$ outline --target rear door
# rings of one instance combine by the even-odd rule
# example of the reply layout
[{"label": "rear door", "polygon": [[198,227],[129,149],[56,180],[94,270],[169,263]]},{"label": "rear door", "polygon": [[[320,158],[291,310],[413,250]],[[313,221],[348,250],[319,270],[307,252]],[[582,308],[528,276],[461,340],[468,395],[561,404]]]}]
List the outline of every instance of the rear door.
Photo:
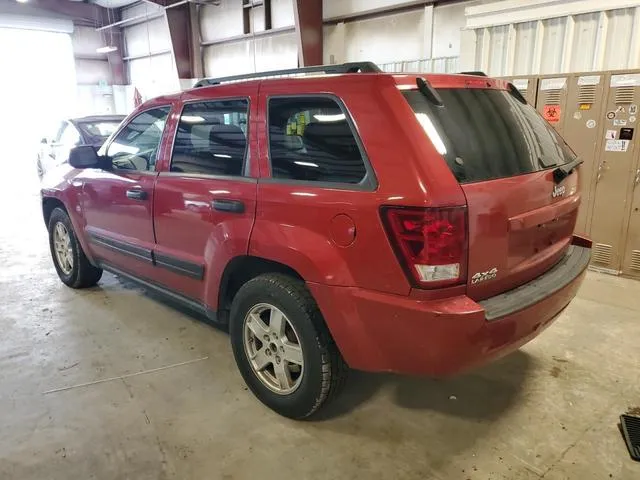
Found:
[{"label": "rear door", "polygon": [[557,166],[573,161],[575,157],[564,141],[536,111],[515,95],[484,79],[477,82],[465,81],[460,85],[435,88],[443,105],[439,106],[418,90],[405,91],[404,95],[416,113],[428,136],[434,144],[438,144],[445,160],[464,191],[468,207],[469,251],[468,270],[468,296],[479,300],[516,287],[540,275],[560,259],[570,244],[576,220],[579,202],[578,175],[577,170],[556,184],[553,172]]},{"label": "rear door", "polygon": [[213,310],[217,309],[218,287],[223,270],[231,259],[247,254],[249,239],[255,218],[258,165],[252,159],[257,158],[255,133],[251,125],[257,106],[257,84],[249,85],[232,85],[215,87],[215,98],[212,98],[211,89],[199,89],[184,95],[184,104],[177,105],[172,114],[171,129],[176,131],[171,152],[161,169],[155,185],[154,202],[154,226],[156,238],[154,257],[157,270],[154,279],[171,289]]}]

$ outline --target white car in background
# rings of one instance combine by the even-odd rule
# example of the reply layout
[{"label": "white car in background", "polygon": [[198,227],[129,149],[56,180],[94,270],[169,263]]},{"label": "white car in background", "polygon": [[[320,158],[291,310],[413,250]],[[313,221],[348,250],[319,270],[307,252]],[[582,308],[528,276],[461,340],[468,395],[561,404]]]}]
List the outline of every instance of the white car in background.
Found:
[{"label": "white car in background", "polygon": [[56,129],[50,137],[44,137],[41,142],[37,157],[37,168],[38,176],[41,180],[46,172],[56,166],[67,162],[70,150],[74,147],[80,145],[91,145],[99,148],[110,135],[116,131],[125,116],[121,115],[98,115],[67,119],[62,121],[56,125]]}]

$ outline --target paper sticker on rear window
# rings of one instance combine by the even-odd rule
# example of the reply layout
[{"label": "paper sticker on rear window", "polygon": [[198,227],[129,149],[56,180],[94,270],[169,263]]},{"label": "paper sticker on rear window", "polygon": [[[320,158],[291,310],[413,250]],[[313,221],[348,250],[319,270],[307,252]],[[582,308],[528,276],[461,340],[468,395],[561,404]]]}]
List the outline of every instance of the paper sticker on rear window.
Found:
[{"label": "paper sticker on rear window", "polygon": [[606,142],[605,151],[612,152],[626,152],[628,148],[629,140],[607,140]]}]

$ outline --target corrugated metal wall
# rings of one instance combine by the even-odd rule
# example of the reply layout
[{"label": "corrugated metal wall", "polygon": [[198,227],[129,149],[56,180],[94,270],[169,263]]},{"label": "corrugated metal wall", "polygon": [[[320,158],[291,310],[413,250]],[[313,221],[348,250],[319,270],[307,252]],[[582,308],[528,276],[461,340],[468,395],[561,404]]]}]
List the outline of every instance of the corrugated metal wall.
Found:
[{"label": "corrugated metal wall", "polygon": [[[471,52],[462,62],[463,69],[481,70],[495,76],[546,74],[636,68],[640,67],[640,7],[633,7],[564,15],[530,21],[504,24],[503,18],[494,18],[498,25],[486,25],[481,28],[473,28],[463,35],[463,48]],[[467,9],[467,24],[474,24],[473,9]],[[613,2],[600,2],[600,9],[615,6]],[[504,18],[509,18],[509,12],[505,12]],[[569,4],[578,2],[565,2]]]},{"label": "corrugated metal wall", "polygon": [[163,11],[160,7],[145,3],[136,5],[123,10],[123,18],[142,18],[124,27],[125,57],[129,74],[130,83],[138,89],[144,98],[149,98],[159,95],[179,90],[180,86],[172,53],[168,26]]}]

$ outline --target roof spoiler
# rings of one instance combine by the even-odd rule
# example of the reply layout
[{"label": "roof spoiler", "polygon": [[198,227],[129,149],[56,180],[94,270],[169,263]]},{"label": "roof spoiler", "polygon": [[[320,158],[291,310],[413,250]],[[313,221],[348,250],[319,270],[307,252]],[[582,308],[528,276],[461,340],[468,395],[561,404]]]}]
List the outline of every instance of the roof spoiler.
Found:
[{"label": "roof spoiler", "polygon": [[458,72],[463,75],[479,76],[488,77],[488,76],[485,72],[479,71],[467,71],[463,72]]}]

